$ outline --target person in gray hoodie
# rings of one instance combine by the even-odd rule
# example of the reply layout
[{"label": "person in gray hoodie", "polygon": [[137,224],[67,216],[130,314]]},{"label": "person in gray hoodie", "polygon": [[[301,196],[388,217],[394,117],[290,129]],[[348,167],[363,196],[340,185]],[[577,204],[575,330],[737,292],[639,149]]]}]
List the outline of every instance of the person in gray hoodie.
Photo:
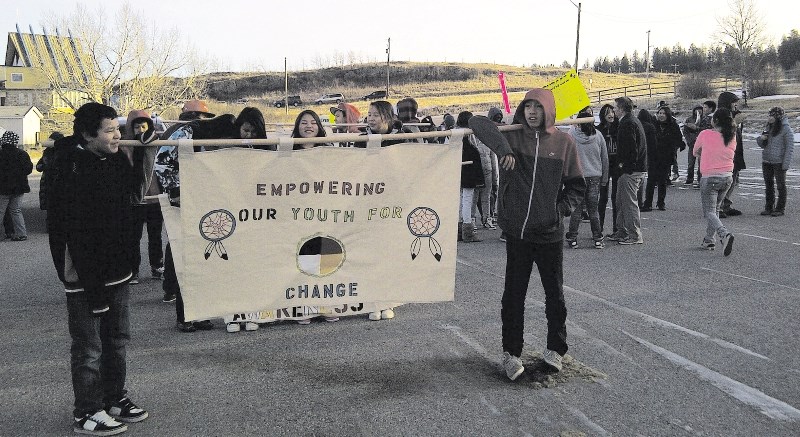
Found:
[{"label": "person in gray hoodie", "polygon": [[498,205],[498,224],[507,235],[506,249],[507,257],[505,281],[501,313],[502,325],[503,367],[509,379],[514,380],[525,371],[520,357],[523,345],[525,299],[534,263],[536,263],[545,293],[545,311],[548,329],[546,348],[543,353],[543,361],[556,371],[561,371],[563,355],[567,352],[566,309],[563,293],[563,242],[564,230],[562,218],[584,193],[585,185],[577,149],[573,138],[555,128],[555,101],[552,91],[536,87],[527,93],[515,112],[513,123],[522,128],[501,131],[493,121],[483,116],[471,117],[469,126],[477,137],[498,155],[501,169]]},{"label": "person in gray hoodie", "polygon": [[[757,137],[757,143],[762,149],[762,169],[766,192],[766,206],[760,215],[783,216],[787,199],[786,173],[791,164],[793,152],[794,135],[784,111],[781,107],[774,107],[769,110],[768,124],[763,134]],[[775,203],[775,188],[776,184],[778,193],[777,203]]]},{"label": "person in gray hoodie", "polygon": [[[573,210],[569,222],[569,228],[566,234],[567,245],[571,248],[578,248],[577,236],[582,217],[581,212],[585,204],[588,213],[592,232],[593,245],[597,249],[604,249],[603,234],[599,216],[598,206],[600,187],[606,186],[609,176],[609,164],[605,138],[595,128],[592,122],[571,127],[569,132],[576,143],[586,186],[586,190],[583,197]],[[591,110],[584,110],[578,113],[578,117],[592,117]]]}]

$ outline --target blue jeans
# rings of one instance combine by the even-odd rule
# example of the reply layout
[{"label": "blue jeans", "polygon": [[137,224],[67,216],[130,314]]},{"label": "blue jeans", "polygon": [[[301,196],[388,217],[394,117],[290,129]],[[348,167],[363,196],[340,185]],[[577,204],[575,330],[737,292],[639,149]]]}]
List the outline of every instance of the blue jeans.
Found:
[{"label": "blue jeans", "polygon": [[129,316],[129,287],[126,283],[111,287],[106,292],[113,296],[109,300],[110,310],[98,317],[91,315],[91,308],[85,292],[67,293],[68,325],[72,341],[71,350],[71,369],[73,389],[75,398],[73,417],[79,417],[99,411],[107,404],[117,401],[126,396],[125,384],[126,380],[126,346],[130,339]]},{"label": "blue jeans", "polygon": [[9,237],[27,237],[27,232],[24,219],[21,210],[21,201],[22,195],[4,195],[0,194],[0,216],[4,215],[7,209],[8,209],[13,225],[14,235],[9,235]]},{"label": "blue jeans", "polygon": [[707,242],[715,242],[715,233],[721,238],[728,234],[727,230],[720,220],[718,213],[721,210],[723,201],[732,183],[732,176],[704,176],[700,182],[701,199],[704,217],[707,219],[707,226],[706,235],[704,239]]},{"label": "blue jeans", "polygon": [[619,179],[619,188],[617,191],[617,225],[620,234],[627,238],[638,239],[642,239],[640,221],[640,212],[637,199],[637,193],[642,184],[642,172],[635,172],[630,174],[622,174]]},{"label": "blue jeans", "polygon": [[566,238],[572,240],[576,239],[578,234],[578,230],[582,219],[581,215],[585,205],[589,217],[593,240],[598,241],[602,240],[603,236],[598,209],[598,205],[601,177],[585,177],[586,188],[584,196],[573,209],[569,222],[569,226]]}]

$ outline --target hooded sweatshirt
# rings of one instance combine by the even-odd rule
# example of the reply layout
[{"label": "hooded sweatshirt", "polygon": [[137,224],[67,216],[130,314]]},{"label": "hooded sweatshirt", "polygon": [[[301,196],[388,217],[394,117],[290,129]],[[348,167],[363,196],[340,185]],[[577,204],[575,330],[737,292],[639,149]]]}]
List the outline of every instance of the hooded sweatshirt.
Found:
[{"label": "hooded sweatshirt", "polygon": [[761,136],[757,137],[757,144],[763,148],[762,155],[762,162],[772,164],[782,164],[782,169],[785,171],[790,168],[792,160],[794,144],[794,134],[785,115],[779,122],[782,124],[779,134],[774,136],[769,133],[766,141],[762,141]]},{"label": "hooded sweatshirt", "polygon": [[[503,132],[488,118],[481,116],[471,117],[469,125],[477,137],[500,157],[511,155],[515,158],[515,168],[511,170],[500,169],[500,184],[498,196],[498,223],[503,230],[514,237],[533,243],[544,244],[562,241],[564,236],[562,217],[584,194],[585,184],[576,145],[571,136],[555,128],[555,101],[551,91],[539,88],[529,91],[516,110],[512,124],[521,125],[522,129]],[[525,119],[524,112],[525,103],[536,99],[544,108],[545,117],[544,128],[531,128]]]},{"label": "hooded sweatshirt", "polygon": [[569,132],[572,137],[575,141],[580,159],[582,171],[585,178],[592,177],[601,177],[601,185],[606,185],[609,173],[609,164],[606,143],[602,133],[599,131],[592,135],[588,136],[577,126],[572,126]]}]

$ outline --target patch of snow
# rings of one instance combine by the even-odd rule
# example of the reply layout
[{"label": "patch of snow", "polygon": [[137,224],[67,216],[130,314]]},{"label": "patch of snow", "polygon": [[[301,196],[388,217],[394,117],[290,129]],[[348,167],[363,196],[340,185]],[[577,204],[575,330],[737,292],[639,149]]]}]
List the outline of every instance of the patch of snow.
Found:
[{"label": "patch of snow", "polygon": [[780,100],[785,99],[800,98],[800,95],[773,95],[769,96],[762,96],[751,99],[752,100]]}]

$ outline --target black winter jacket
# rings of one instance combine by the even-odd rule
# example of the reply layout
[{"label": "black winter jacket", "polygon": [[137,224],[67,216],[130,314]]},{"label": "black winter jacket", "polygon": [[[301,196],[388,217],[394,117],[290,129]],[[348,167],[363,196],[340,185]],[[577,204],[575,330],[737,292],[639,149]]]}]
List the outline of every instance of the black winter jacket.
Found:
[{"label": "black winter jacket", "polygon": [[630,174],[634,172],[647,172],[647,142],[645,132],[641,122],[636,117],[631,114],[626,114],[619,122],[617,137],[617,145],[618,167],[621,171],[621,173]]},{"label": "black winter jacket", "polygon": [[27,180],[27,175],[31,174],[33,166],[28,153],[10,144],[4,144],[0,150],[0,194],[15,196],[30,192],[30,187]]},{"label": "black winter jacket", "polygon": [[85,291],[93,300],[110,298],[106,294],[108,287],[122,283],[131,278],[129,245],[127,242],[132,225],[131,196],[134,190],[134,180],[132,168],[123,152],[102,156],[98,156],[78,145],[74,137],[66,137],[56,142],[54,159],[51,168],[53,183],[49,194],[48,225],[51,253],[59,278],[64,284],[67,292]]}]

